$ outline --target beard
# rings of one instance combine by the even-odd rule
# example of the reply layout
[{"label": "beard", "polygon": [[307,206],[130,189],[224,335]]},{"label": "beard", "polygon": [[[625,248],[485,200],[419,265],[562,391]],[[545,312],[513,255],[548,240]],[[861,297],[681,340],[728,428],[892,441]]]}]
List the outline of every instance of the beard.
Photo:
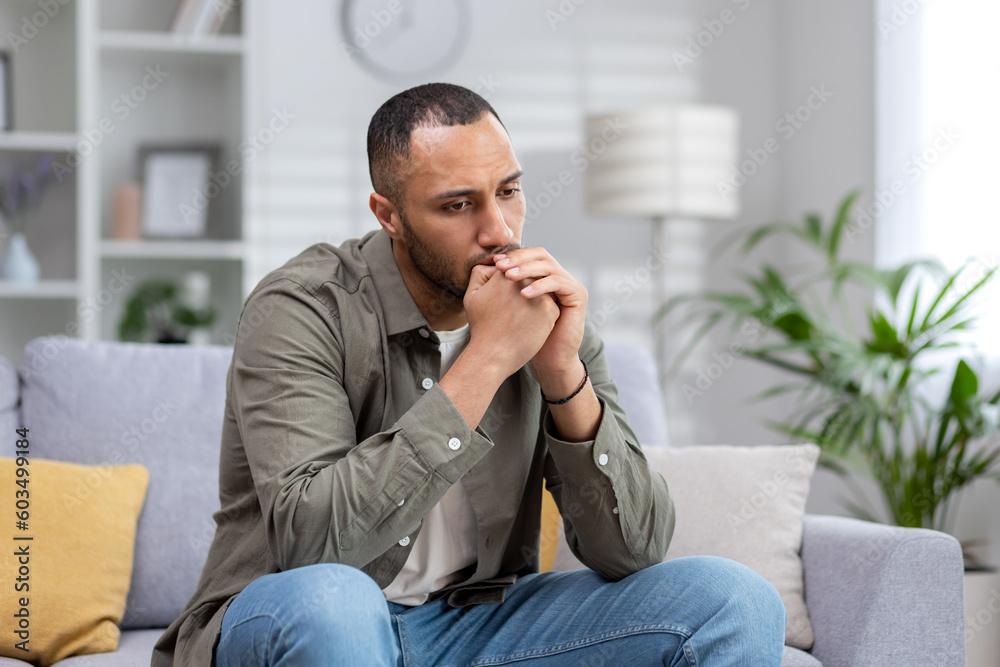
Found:
[{"label": "beard", "polygon": [[466,293],[471,275],[472,267],[491,255],[519,248],[519,243],[510,243],[492,252],[468,261],[463,270],[464,284],[457,283],[451,272],[451,262],[422,239],[414,232],[406,218],[401,215],[401,225],[408,255],[413,266],[427,281],[438,289],[442,298],[447,301],[454,299],[462,302]]}]

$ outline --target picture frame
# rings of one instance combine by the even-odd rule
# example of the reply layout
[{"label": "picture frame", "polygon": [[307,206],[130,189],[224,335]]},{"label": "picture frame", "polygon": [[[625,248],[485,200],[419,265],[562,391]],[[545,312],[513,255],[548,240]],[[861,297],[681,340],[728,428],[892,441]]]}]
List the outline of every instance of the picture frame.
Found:
[{"label": "picture frame", "polygon": [[13,106],[12,101],[12,67],[10,53],[5,50],[0,50],[0,131],[9,131],[13,130],[12,113]]},{"label": "picture frame", "polygon": [[145,238],[205,238],[218,194],[218,186],[212,187],[211,176],[218,168],[221,145],[210,143],[171,144],[142,145],[139,150],[139,180],[142,185],[142,233]]}]

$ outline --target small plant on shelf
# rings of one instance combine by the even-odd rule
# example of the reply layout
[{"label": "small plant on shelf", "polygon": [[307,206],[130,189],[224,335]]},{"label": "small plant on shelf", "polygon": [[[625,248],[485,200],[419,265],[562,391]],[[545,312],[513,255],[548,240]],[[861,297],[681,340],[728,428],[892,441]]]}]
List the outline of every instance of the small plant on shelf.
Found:
[{"label": "small plant on shelf", "polygon": [[210,327],[216,319],[216,312],[212,307],[194,308],[182,301],[182,289],[176,282],[165,279],[151,279],[139,284],[127,303],[117,329],[119,340],[132,342],[187,343],[191,332],[196,329]]}]

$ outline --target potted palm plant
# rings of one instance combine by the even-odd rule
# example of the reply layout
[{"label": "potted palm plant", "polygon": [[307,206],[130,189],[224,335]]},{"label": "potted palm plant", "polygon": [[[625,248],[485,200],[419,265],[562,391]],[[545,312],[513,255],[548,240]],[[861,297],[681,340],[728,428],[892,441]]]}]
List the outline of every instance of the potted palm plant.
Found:
[{"label": "potted palm plant", "polygon": [[[781,236],[801,245],[805,252],[803,269],[781,269],[768,264],[742,278],[742,290],[688,294],[675,297],[656,313],[657,320],[670,314],[692,335],[677,359],[681,361],[710,329],[728,322],[735,330],[750,319],[763,323],[768,332],[743,354],[787,373],[789,381],[764,390],[760,399],[790,392],[797,397],[795,412],[770,426],[790,436],[816,443],[822,450],[820,464],[840,474],[852,492],[846,508],[859,518],[952,532],[960,494],[973,481],[986,478],[1000,480],[1000,391],[982,388],[970,346],[959,335],[973,326],[975,297],[992,278],[996,267],[975,272],[970,264],[950,273],[934,260],[912,261],[887,270],[842,258],[842,242],[850,231],[851,209],[858,195],[855,191],[842,200],[828,225],[816,214],[806,215],[800,223],[772,223],[728,237],[726,247],[740,241],[744,252]],[[867,305],[863,325],[853,322],[846,294],[848,285],[862,289]],[[856,473],[874,480],[883,505],[878,510],[854,480]],[[936,397],[930,387],[941,374],[947,374],[946,391]],[[967,569],[977,566],[965,547]],[[941,353],[951,347],[965,355]]]}]

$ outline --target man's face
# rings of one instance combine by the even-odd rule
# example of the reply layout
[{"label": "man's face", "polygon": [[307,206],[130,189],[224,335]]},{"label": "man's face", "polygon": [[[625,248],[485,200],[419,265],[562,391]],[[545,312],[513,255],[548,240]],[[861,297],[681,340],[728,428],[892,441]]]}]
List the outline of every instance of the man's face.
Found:
[{"label": "man's face", "polygon": [[474,124],[457,126],[417,128],[412,134],[410,167],[401,174],[402,194],[405,202],[401,217],[404,244],[413,269],[438,290],[460,299],[464,298],[473,266],[485,262],[492,263],[492,255],[519,248],[525,215],[525,201],[521,188],[521,171],[506,132],[493,115],[487,112]]}]

